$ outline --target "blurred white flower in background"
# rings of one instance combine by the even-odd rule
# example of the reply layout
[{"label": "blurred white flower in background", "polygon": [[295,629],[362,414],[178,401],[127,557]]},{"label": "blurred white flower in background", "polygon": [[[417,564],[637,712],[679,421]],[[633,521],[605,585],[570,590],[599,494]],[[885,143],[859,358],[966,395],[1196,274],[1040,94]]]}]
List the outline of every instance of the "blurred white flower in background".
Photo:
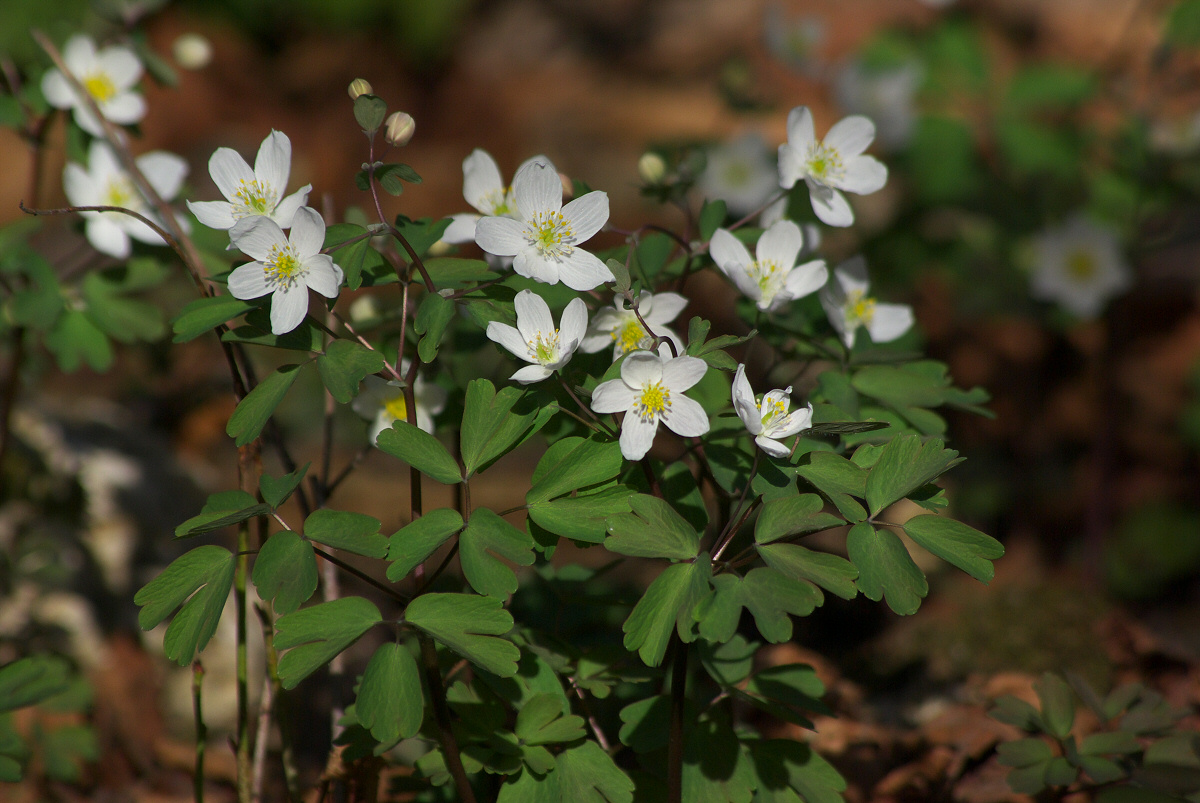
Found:
[{"label": "blurred white flower in background", "polygon": [[[141,77],[144,68],[132,49],[115,45],[98,50],[92,39],[82,34],[71,37],[63,47],[62,56],[66,67],[96,104],[103,117],[114,123],[125,125],[137,122],[145,116],[146,105],[142,96],[131,90]],[[100,122],[88,107],[85,99],[73,88],[60,70],[51,68],[43,77],[41,87],[47,102],[55,108],[72,109],[75,120],[83,130],[96,137],[103,137],[103,129]]]},{"label": "blurred white flower in background", "polygon": [[835,77],[834,87],[838,103],[848,113],[865,115],[875,123],[877,138],[881,147],[890,150],[902,148],[909,140],[916,120],[915,95],[923,76],[922,68],[916,61],[908,61],[894,66],[879,68],[867,66],[860,60],[851,60],[840,67]]},{"label": "blurred white flower in background", "polygon": [[1132,282],[1131,271],[1121,251],[1114,232],[1078,213],[1061,225],[1047,229],[1033,240],[1034,264],[1031,279],[1031,294],[1038,299],[1056,302],[1078,317],[1091,318],[1099,316],[1108,300],[1127,289]]},{"label": "blurred white flower in background", "polygon": [[765,140],[758,134],[746,133],[728,143],[712,147],[707,150],[707,164],[696,185],[706,198],[725,200],[728,211],[736,216],[745,215],[761,207],[778,189],[777,170]]}]

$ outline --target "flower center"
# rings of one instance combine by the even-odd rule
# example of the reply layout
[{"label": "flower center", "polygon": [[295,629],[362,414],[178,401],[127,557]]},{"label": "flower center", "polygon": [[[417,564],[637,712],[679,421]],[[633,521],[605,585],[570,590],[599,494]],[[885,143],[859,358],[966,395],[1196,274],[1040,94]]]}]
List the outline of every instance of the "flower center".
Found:
[{"label": "flower center", "polygon": [[407,409],[404,395],[402,393],[384,402],[383,408],[386,414],[395,420],[407,420]]},{"label": "flower center", "polygon": [[670,398],[670,390],[659,381],[643,388],[641,393],[635,402],[634,411],[643,421],[655,422],[669,411],[672,405]]},{"label": "flower center", "polygon": [[779,262],[771,260],[755,261],[748,266],[747,272],[759,287],[761,300],[769,304],[782,286],[787,273]]},{"label": "flower center", "polygon": [[1097,261],[1092,253],[1082,249],[1071,252],[1066,259],[1066,269],[1069,277],[1079,282],[1086,282],[1094,278],[1098,269]]},{"label": "flower center", "polygon": [[771,426],[786,426],[790,418],[788,411],[788,403],[782,399],[778,399],[773,402],[765,398],[759,404],[762,425],[764,430]]},{"label": "flower center", "polygon": [[82,82],[85,89],[99,105],[105,103],[112,99],[117,93],[116,87],[110,77],[102,72],[96,72],[84,78]]},{"label": "flower center", "polygon": [[277,244],[272,246],[269,256],[264,262],[267,283],[272,286],[290,289],[299,279],[303,277],[306,271],[298,255],[290,244],[282,246]]},{"label": "flower center", "polygon": [[844,313],[847,325],[852,328],[862,325],[871,325],[875,312],[876,302],[873,298],[867,297],[863,290],[852,290],[848,295],[844,307]]},{"label": "flower center", "polygon": [[617,343],[618,356],[639,348],[648,347],[650,339],[640,322],[635,316],[631,315],[624,323],[613,329],[612,336]]},{"label": "flower center", "polygon": [[481,200],[480,206],[490,209],[489,215],[503,217],[514,217],[517,213],[517,209],[511,194],[511,188],[502,188],[504,189],[493,190],[486,194]]},{"label": "flower center", "polygon": [[732,161],[726,165],[722,175],[725,182],[729,187],[738,188],[743,187],[748,183],[751,176],[751,169],[745,162],[739,161]]},{"label": "flower center", "polygon": [[102,196],[104,205],[121,207],[138,211],[141,207],[140,199],[128,177],[121,175],[110,178]]},{"label": "flower center", "polygon": [[540,212],[535,214],[528,220],[528,228],[523,232],[527,240],[544,258],[559,260],[570,255],[575,250],[571,244],[574,239],[574,234],[569,222],[560,212]]},{"label": "flower center", "polygon": [[532,342],[527,344],[531,358],[543,365],[549,365],[557,360],[559,349],[559,331],[554,329],[550,335],[545,336],[539,331]]},{"label": "flower center", "polygon": [[806,163],[809,175],[820,183],[825,184],[840,182],[845,177],[845,166],[842,158],[837,150],[818,142],[814,142],[809,145]]},{"label": "flower center", "polygon": [[269,186],[257,180],[250,181],[241,180],[235,194],[238,207],[233,213],[236,220],[247,216],[266,215],[273,211],[276,205],[276,194]]}]

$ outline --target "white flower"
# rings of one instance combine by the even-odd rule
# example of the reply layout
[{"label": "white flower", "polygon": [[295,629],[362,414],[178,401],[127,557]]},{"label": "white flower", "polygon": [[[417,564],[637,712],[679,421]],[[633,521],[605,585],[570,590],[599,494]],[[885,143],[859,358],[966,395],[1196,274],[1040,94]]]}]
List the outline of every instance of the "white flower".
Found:
[{"label": "white flower", "polygon": [[1031,292],[1034,297],[1057,302],[1077,317],[1090,318],[1098,316],[1108,300],[1128,288],[1132,281],[1129,267],[1122,255],[1114,233],[1079,214],[1060,226],[1046,230],[1034,242],[1035,264],[1031,282]]},{"label": "white flower", "polygon": [[623,297],[618,296],[614,301],[613,307],[600,309],[593,318],[587,332],[580,345],[580,349],[586,353],[594,353],[602,350],[612,344],[614,349],[614,361],[630,351],[652,348],[653,338],[638,318],[638,313],[656,336],[669,339],[675,343],[678,350],[682,350],[683,344],[677,334],[666,325],[672,321],[681,313],[688,303],[687,299],[678,293],[668,292],[654,294],[643,290],[638,300],[638,312],[625,308]]},{"label": "white flower", "polygon": [[[62,54],[65,65],[96,103],[103,117],[117,124],[132,124],[142,119],[147,109],[142,95],[129,91],[140,78],[143,70],[143,66],[131,49],[121,46],[111,46],[97,51],[95,43],[86,35],[74,35],[64,46]],[[73,88],[60,70],[52,69],[44,75],[41,86],[43,94],[50,105],[57,108],[71,108],[76,121],[83,130],[96,137],[103,137],[103,128],[82,97]]]},{"label": "white flower", "polygon": [[202,224],[210,228],[222,230],[231,229],[239,220],[254,216],[267,216],[281,228],[289,228],[297,210],[305,205],[312,185],[305,186],[284,198],[291,167],[291,142],[285,134],[273,130],[262,142],[257,154],[253,172],[240,154],[229,148],[218,148],[209,159],[209,171],[214,183],[227,201],[188,202],[188,207]]},{"label": "white flower", "polygon": [[[66,164],[63,175],[65,193],[72,206],[119,206],[139,213],[162,226],[160,220],[129,175],[121,166],[111,148],[101,140],[94,140],[89,148],[87,169],[75,163]],[[141,221],[131,216],[115,212],[81,212],[86,219],[86,237],[97,250],[119,259],[127,258],[131,251],[130,238],[150,244],[161,245],[165,243],[158,233]],[[177,194],[187,173],[187,164],[180,156],[163,151],[154,151],[139,157],[134,161],[154,191],[166,201]]]},{"label": "white flower", "polygon": [[738,216],[745,215],[762,206],[777,189],[777,173],[764,140],[757,134],[747,133],[728,143],[711,148],[707,152],[707,166],[698,181],[698,187],[705,197],[724,200],[729,211]]},{"label": "white flower", "polygon": [[265,216],[246,217],[230,231],[232,243],[244,253],[256,260],[236,268],[228,277],[228,290],[234,297],[248,300],[272,293],[271,321],[273,334],[280,335],[293,330],[301,323],[308,309],[308,288],[312,289],[329,299],[337,297],[344,273],[329,255],[319,253],[323,245],[326,226],[319,213],[307,206],[296,211],[291,232],[287,237],[276,222]]},{"label": "white flower", "polygon": [[639,460],[649,451],[660,422],[680,436],[701,436],[709,430],[709,421],[701,405],[682,393],[700,381],[708,367],[702,359],[686,356],[674,358],[648,351],[635,351],[627,356],[621,366],[621,378],[606,381],[595,387],[591,401],[592,409],[598,413],[625,412],[619,442],[623,456],[630,460]]},{"label": "white flower", "polygon": [[[463,195],[466,200],[480,214],[464,213],[452,215],[452,222],[443,235],[442,240],[447,243],[457,244],[475,241],[476,224],[483,216],[494,216],[518,219],[517,207],[512,187],[503,182],[498,165],[490,154],[482,149],[476,148],[463,162]],[[554,168],[548,157],[538,155],[524,161],[518,169],[518,173],[528,165],[535,162],[545,163],[553,172]]]},{"label": "white flower", "polygon": [[[387,381],[377,376],[371,375],[365,378],[362,390],[351,405],[355,413],[371,421],[368,436],[372,444],[376,443],[380,432],[390,428],[397,419],[407,421],[407,406],[402,385],[394,381]],[[434,430],[433,416],[441,412],[445,407],[447,395],[446,390],[435,384],[427,384],[418,373],[414,381],[413,390],[416,409],[415,416],[418,428],[432,434]],[[405,374],[408,369],[408,361],[403,361],[400,373]]]},{"label": "white flower", "polygon": [[790,112],[787,124],[788,142],[779,146],[780,185],[784,188],[792,188],[797,180],[804,179],[808,186],[814,211],[821,221],[832,226],[850,226],[854,220],[853,212],[840,190],[861,194],[873,193],[886,185],[888,169],[876,159],[863,153],[875,137],[875,127],[869,118],[856,115],[845,118],[834,125],[822,142],[815,138],[813,118],[808,107],[800,106]]},{"label": "white flower", "polygon": [[818,78],[822,66],[819,53],[827,37],[825,23],[820,17],[809,15],[786,17],[779,3],[772,3],[764,17],[764,30],[767,46],[773,55],[804,74]]},{"label": "white flower", "polygon": [[909,141],[916,118],[914,96],[922,78],[922,68],[916,61],[908,61],[890,68],[872,69],[857,59],[842,66],[835,77],[835,88],[839,104],[848,112],[865,115],[875,122],[878,141],[883,148],[900,149]]},{"label": "white flower", "polygon": [[834,279],[821,291],[820,300],[831,323],[841,336],[847,347],[852,349],[857,331],[860,327],[865,327],[874,343],[889,342],[898,338],[910,329],[914,322],[912,308],[906,305],[878,303],[875,299],[867,295],[869,284],[865,260],[860,256],[848,260],[834,270]]},{"label": "white flower", "polygon": [[605,264],[595,256],[576,246],[596,234],[608,220],[610,206],[605,192],[590,192],[562,205],[563,185],[554,168],[541,162],[530,162],[518,171],[513,183],[513,199],[516,205],[515,218],[485,217],[477,222],[475,238],[480,247],[491,254],[514,257],[513,267],[516,273],[543,283],[555,284],[559,282],[576,291],[589,290],[614,278]]},{"label": "white flower", "polygon": [[587,325],[587,311],[584,302],[576,297],[566,306],[561,319],[561,328],[556,329],[548,306],[543,298],[530,290],[522,290],[515,296],[516,327],[493,321],[488,324],[486,332],[488,338],[504,347],[515,356],[533,364],[517,370],[509,379],[525,384],[541,381],[566,365],[579,345]]},{"label": "white flower", "polygon": [[726,229],[717,228],[711,239],[709,249],[714,262],[734,283],[743,294],[755,301],[761,311],[774,311],[791,301],[817,291],[827,282],[828,273],[824,260],[814,260],[797,266],[796,261],[804,245],[803,235],[799,226],[790,220],[779,220],[761,235],[756,248],[757,259],[753,259],[745,245]]},{"label": "white flower", "polygon": [[755,443],[766,453],[775,457],[786,457],[790,450],[779,441],[784,438],[789,437],[811,426],[813,410],[811,405],[790,412],[792,387],[772,390],[765,394],[760,402],[756,402],[752,389],[746,377],[744,364],[739,364],[732,387],[732,400],[737,413],[751,435],[755,435]]}]

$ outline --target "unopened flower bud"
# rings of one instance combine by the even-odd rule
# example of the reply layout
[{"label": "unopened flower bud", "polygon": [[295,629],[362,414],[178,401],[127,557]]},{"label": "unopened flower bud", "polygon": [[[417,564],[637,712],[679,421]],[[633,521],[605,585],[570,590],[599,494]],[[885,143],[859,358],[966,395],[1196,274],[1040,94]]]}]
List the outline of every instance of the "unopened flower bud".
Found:
[{"label": "unopened flower bud", "polygon": [[385,140],[389,145],[400,147],[406,145],[412,139],[415,129],[415,122],[411,115],[405,112],[394,112],[386,119],[385,130]]},{"label": "unopened flower bud", "polygon": [[356,99],[360,96],[366,94],[373,94],[373,87],[366,79],[358,78],[352,81],[348,87],[348,93],[351,99]]},{"label": "unopened flower bud", "polygon": [[662,157],[658,154],[649,150],[641,156],[638,162],[638,172],[641,178],[648,184],[657,184],[662,181],[666,173],[666,164]]},{"label": "unopened flower bud", "polygon": [[558,174],[563,190],[563,197],[565,201],[571,200],[574,196],[575,190],[574,185],[570,177],[566,174],[561,172]]},{"label": "unopened flower bud", "polygon": [[174,59],[182,68],[190,70],[198,70],[208,65],[212,60],[213,52],[211,42],[201,34],[195,33],[185,33],[176,39],[172,47]]}]

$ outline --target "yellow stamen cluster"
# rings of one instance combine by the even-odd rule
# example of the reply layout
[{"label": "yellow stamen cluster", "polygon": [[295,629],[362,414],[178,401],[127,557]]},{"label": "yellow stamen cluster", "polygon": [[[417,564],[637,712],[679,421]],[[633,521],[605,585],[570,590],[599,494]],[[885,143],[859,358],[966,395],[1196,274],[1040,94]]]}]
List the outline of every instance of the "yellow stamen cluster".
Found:
[{"label": "yellow stamen cluster", "polygon": [[814,142],[809,145],[805,163],[809,174],[820,183],[825,184],[837,183],[844,179],[845,173],[845,163],[837,150],[818,142]]},{"label": "yellow stamen cluster", "polygon": [[108,75],[102,72],[97,72],[83,78],[82,83],[84,88],[98,104],[102,104],[112,99],[117,93],[116,86]]},{"label": "yellow stamen cluster", "polygon": [[618,343],[618,357],[630,351],[648,346],[648,336],[637,317],[631,316],[621,325],[612,330],[612,339]]},{"label": "yellow stamen cluster", "polygon": [[517,214],[517,209],[511,195],[511,187],[490,191],[481,201],[481,206],[490,210],[489,215],[507,217]]},{"label": "yellow stamen cluster", "polygon": [[290,289],[305,273],[303,265],[298,255],[290,244],[281,246],[277,244],[272,246],[268,258],[263,262],[267,284],[276,287],[285,287]]},{"label": "yellow stamen cluster", "polygon": [[552,259],[560,259],[571,254],[574,249],[571,243],[575,237],[568,220],[559,212],[536,212],[528,222],[528,227],[524,232],[524,236],[539,252],[544,257]]},{"label": "yellow stamen cluster", "polygon": [[1088,251],[1080,249],[1074,251],[1067,255],[1065,263],[1068,276],[1075,281],[1086,282],[1094,278],[1099,268],[1094,254]]},{"label": "yellow stamen cluster", "polygon": [[387,415],[396,420],[407,420],[407,411],[406,400],[402,393],[384,402],[383,408]]},{"label": "yellow stamen cluster", "polygon": [[761,298],[764,302],[770,302],[779,290],[786,273],[780,263],[772,260],[752,262],[747,269],[747,273],[757,284],[760,290]]},{"label": "yellow stamen cluster", "polygon": [[788,403],[782,399],[778,399],[772,402],[765,397],[759,404],[759,409],[761,416],[761,422],[764,428],[774,423],[785,425],[788,417]]},{"label": "yellow stamen cluster", "polygon": [[635,402],[634,411],[643,421],[654,423],[668,412],[672,405],[670,398],[670,390],[659,381],[643,388],[640,395]]},{"label": "yellow stamen cluster", "polygon": [[860,324],[869,326],[874,318],[876,302],[873,298],[867,297],[863,290],[852,290],[847,296],[844,308],[847,325],[856,326]]},{"label": "yellow stamen cluster", "polygon": [[102,195],[102,203],[105,205],[121,207],[138,211],[142,205],[131,181],[123,176],[114,176],[108,182]]},{"label": "yellow stamen cluster", "polygon": [[257,180],[249,181],[241,180],[235,194],[237,204],[244,208],[244,212],[235,209],[234,217],[239,219],[246,216],[265,215],[274,209],[276,202],[276,194],[271,187]]},{"label": "yellow stamen cluster", "polygon": [[549,336],[544,336],[542,332],[537,332],[533,342],[527,344],[531,359],[542,365],[547,365],[557,360],[559,348],[559,332],[555,328]]}]

